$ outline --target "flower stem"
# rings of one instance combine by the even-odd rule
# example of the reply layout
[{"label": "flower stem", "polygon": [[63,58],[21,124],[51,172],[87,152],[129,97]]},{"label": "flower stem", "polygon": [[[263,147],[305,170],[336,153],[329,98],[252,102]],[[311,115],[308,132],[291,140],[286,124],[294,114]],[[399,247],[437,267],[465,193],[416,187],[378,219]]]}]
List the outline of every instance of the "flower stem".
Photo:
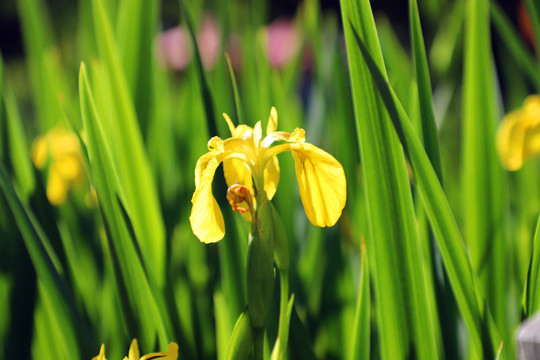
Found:
[{"label": "flower stem", "polygon": [[263,360],[264,358],[264,328],[255,328],[253,329],[254,333],[254,360]]}]

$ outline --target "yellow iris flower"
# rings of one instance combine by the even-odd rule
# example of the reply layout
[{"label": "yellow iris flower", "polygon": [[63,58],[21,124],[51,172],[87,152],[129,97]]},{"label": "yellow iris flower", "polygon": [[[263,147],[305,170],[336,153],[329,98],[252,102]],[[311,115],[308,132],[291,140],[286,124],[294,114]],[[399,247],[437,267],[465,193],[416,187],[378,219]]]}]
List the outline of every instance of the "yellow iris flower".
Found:
[{"label": "yellow iris flower", "polygon": [[498,130],[497,141],[497,147],[502,164],[507,169],[513,171],[518,170],[523,166],[523,162],[530,157],[540,152],[540,95],[532,95],[527,97],[522,108],[516,110],[506,115]]},{"label": "yellow iris flower", "polygon": [[37,168],[43,169],[49,162],[49,172],[46,193],[50,202],[55,205],[59,205],[65,201],[68,191],[74,184],[80,183],[83,178],[83,171],[80,144],[79,140],[75,134],[58,127],[51,130],[45,135],[38,137],[34,142],[32,150],[32,159]]},{"label": "yellow iris flower", "polygon": [[[130,347],[128,356],[124,357],[124,360],[146,360],[153,359],[172,360],[176,360],[178,356],[178,345],[173,342],[169,343],[168,348],[166,352],[153,353],[145,355],[139,359],[140,354],[139,353],[138,344],[136,339],[133,339]],[[103,344],[102,346],[99,355],[92,358],[92,360],[106,360],[105,355],[105,348]]]},{"label": "yellow iris flower", "polygon": [[190,217],[191,226],[194,233],[203,243],[217,242],[223,238],[225,231],[223,216],[212,192],[212,183],[215,172],[220,163],[223,163],[225,178],[228,186],[239,184],[245,186],[254,194],[254,190],[265,191],[268,199],[272,199],[276,191],[280,173],[277,155],[286,151],[291,151],[295,162],[295,169],[302,202],[307,216],[311,223],[319,227],[333,226],[339,218],[346,202],[346,180],[342,166],[335,158],[321,149],[305,141],[305,130],[298,128],[291,133],[277,131],[278,118],[276,109],[272,107],[266,131],[266,137],[262,138],[262,126],[260,121],[252,128],[246,125],[235,126],[227,115],[223,114],[231,132],[232,137],[223,140],[217,136],[209,140],[208,147],[209,152],[201,156],[196,164],[195,175],[196,189],[192,198],[192,209]]}]

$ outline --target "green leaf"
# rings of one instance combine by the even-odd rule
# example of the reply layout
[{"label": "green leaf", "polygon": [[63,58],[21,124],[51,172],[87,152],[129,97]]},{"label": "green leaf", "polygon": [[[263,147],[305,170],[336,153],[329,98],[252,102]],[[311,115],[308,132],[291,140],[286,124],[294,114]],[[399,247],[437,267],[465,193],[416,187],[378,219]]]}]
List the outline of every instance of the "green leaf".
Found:
[{"label": "green leaf", "polygon": [[370,359],[370,316],[371,312],[369,278],[369,271],[368,260],[364,243],[362,243],[361,268],[360,281],[355,314],[353,333],[351,338],[352,342],[350,350],[349,360],[361,359]]},{"label": "green leaf", "polygon": [[[509,291],[509,272],[499,265],[510,261],[507,245],[506,222],[502,220],[508,217],[508,207],[504,173],[501,168],[495,144],[496,134],[495,129],[498,122],[496,88],[492,55],[489,14],[489,0],[472,0],[467,3],[465,34],[463,92],[462,159],[463,167],[462,178],[463,234],[469,246],[472,269],[478,274],[486,302],[504,339],[511,337],[514,325],[508,323],[509,311],[506,302]],[[504,349],[510,356],[511,348],[511,341]]]},{"label": "green leaf", "polygon": [[357,43],[388,110],[390,118],[411,163],[415,176],[416,181],[441,253],[443,260],[458,306],[472,337],[472,341],[478,353],[483,353],[488,359],[493,357],[500,343],[496,328],[489,310],[483,302],[478,280],[472,268],[462,237],[440,183],[421,142],[403,108],[360,37],[356,36]]},{"label": "green leaf", "polygon": [[383,60],[369,1],[342,0],[341,5],[350,71],[350,76],[362,162],[369,216],[369,235],[366,240],[375,292],[380,347],[382,359],[401,359],[411,356],[417,356],[421,359],[435,359],[439,357],[440,343],[440,329],[435,317],[436,310],[427,299],[435,297],[432,284],[428,283],[425,271],[429,271],[428,260],[422,254],[416,224],[413,205],[403,152],[378,92],[354,38],[352,25],[360,30],[362,38],[376,58],[377,67],[384,71]]},{"label": "green leaf", "polygon": [[432,91],[427,60],[417,4],[416,0],[410,0],[409,3],[412,50],[419,96],[422,137],[427,154],[440,181],[442,184],[442,175],[440,159],[438,132],[433,107]]},{"label": "green leaf", "polygon": [[47,289],[45,294],[49,310],[55,317],[55,324],[63,330],[57,339],[65,350],[65,354],[79,358],[80,350],[88,350],[92,342],[89,334],[76,308],[72,297],[67,288],[61,273],[61,269],[47,238],[36,221],[34,216],[24,205],[15,191],[3,167],[0,165],[0,187],[11,209],[37,274],[40,285]]},{"label": "green leaf", "polygon": [[[135,112],[133,102],[125,76],[117,46],[103,0],[97,0],[92,3],[97,41],[100,55],[107,67],[112,95],[112,100],[116,109],[116,117],[109,119],[113,131],[110,135],[114,140],[114,152],[111,152],[118,167],[118,180],[122,187],[122,198],[126,203],[126,208],[133,222],[138,241],[141,247],[144,260],[150,276],[154,276],[161,287],[164,283],[165,273],[165,231],[156,188]],[[100,113],[107,114],[109,109],[100,109]]]},{"label": "green leaf", "polygon": [[6,134],[9,148],[9,153],[11,157],[11,161],[15,178],[15,185],[19,191],[20,196],[27,201],[35,187],[35,180],[34,171],[30,156],[29,149],[23,127],[23,124],[17,106],[15,98],[10,88],[6,86],[4,90],[4,98],[7,132]]},{"label": "green leaf", "polygon": [[140,127],[144,137],[147,132],[151,115],[152,104],[155,100],[152,89],[154,73],[154,42],[159,11],[159,1],[133,0],[119,1],[117,29],[119,52],[122,56],[122,62],[125,78],[135,105]]},{"label": "green leaf", "polygon": [[230,58],[228,54],[225,54],[226,59],[229,72],[233,89],[235,104],[236,113],[239,125],[240,124],[244,124],[243,114],[242,107],[238,90],[236,78],[232,66]]},{"label": "green leaf", "polygon": [[237,321],[230,339],[229,345],[229,349],[227,355],[227,360],[237,360],[248,359],[251,352],[252,347],[253,343],[253,331],[251,325],[251,321],[248,310],[245,310],[240,316]]},{"label": "green leaf", "polygon": [[523,314],[523,318],[529,317],[535,313],[540,309],[540,218],[539,216],[534,237],[532,249],[532,253],[528,271],[526,284],[524,289],[522,309]]},{"label": "green leaf", "polygon": [[533,26],[534,36],[536,43],[537,57],[540,61],[540,6],[537,1],[533,0],[524,0],[524,4],[526,7],[528,14]]},{"label": "green leaf", "polygon": [[156,300],[157,295],[155,286],[152,288],[138,253],[126,222],[126,214],[121,204],[122,192],[119,186],[118,174],[112,162],[109,145],[104,137],[102,121],[95,107],[91,90],[87,78],[85,67],[82,63],[79,78],[79,89],[82,119],[88,143],[88,151],[92,176],[98,197],[103,220],[108,233],[116,276],[127,305],[123,307],[127,320],[134,320],[145,347],[152,347],[157,330],[161,346],[165,348],[170,340],[163,317],[167,315],[160,312]]},{"label": "green leaf", "polygon": [[501,38],[506,47],[510,52],[514,60],[523,73],[526,74],[535,85],[538,91],[540,91],[540,73],[534,58],[521,37],[513,27],[509,20],[497,4],[495,1],[490,3],[491,16],[493,23],[495,29]]}]

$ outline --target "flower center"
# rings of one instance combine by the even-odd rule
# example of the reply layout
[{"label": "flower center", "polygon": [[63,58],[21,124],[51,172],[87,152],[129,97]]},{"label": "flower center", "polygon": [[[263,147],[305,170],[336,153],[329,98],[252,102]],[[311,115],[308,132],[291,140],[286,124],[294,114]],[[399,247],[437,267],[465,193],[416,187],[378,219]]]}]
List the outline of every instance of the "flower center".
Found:
[{"label": "flower center", "polygon": [[243,185],[235,184],[228,188],[227,194],[227,198],[233,210],[233,211],[243,213],[249,211],[253,216],[254,214],[253,196],[249,188]]}]

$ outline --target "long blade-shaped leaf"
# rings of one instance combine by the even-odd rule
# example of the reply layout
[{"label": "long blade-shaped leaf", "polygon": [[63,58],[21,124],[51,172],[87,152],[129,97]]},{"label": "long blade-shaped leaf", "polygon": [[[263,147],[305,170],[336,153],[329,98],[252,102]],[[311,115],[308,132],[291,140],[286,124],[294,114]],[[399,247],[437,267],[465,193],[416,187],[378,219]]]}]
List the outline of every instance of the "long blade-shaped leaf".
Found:
[{"label": "long blade-shaped leaf", "polygon": [[122,55],[124,74],[136,108],[137,115],[143,135],[146,135],[153,100],[152,85],[154,73],[153,60],[154,53],[153,44],[158,16],[159,1],[133,0],[119,2],[117,30],[119,50]]},{"label": "long blade-shaped leaf", "polygon": [[433,297],[433,288],[427,283],[425,273],[427,260],[420,251],[412,201],[403,152],[388,120],[388,115],[354,40],[351,23],[361,30],[361,36],[377,59],[377,66],[383,69],[383,62],[369,1],[357,1],[343,0],[341,4],[344,23],[352,89],[362,164],[364,170],[369,214],[370,233],[366,243],[373,274],[382,359],[402,359],[413,354],[420,358],[437,359],[440,342],[440,331],[434,317],[436,309],[430,306],[435,301],[427,301],[428,297]]},{"label": "long blade-shaped leaf", "polygon": [[[497,108],[491,49],[489,6],[489,0],[470,0],[467,4],[465,35],[463,93],[463,170],[462,175],[464,228],[463,235],[469,246],[472,268],[478,274],[487,303],[501,332],[504,337],[510,336],[512,330],[508,323],[509,311],[505,301],[509,293],[508,272],[500,265],[509,262],[505,228],[505,188],[503,184],[505,178],[497,154],[495,142],[495,128],[497,121]],[[511,342],[504,350],[510,352]]]},{"label": "long blade-shaped leaf", "polygon": [[103,219],[108,231],[112,245],[111,249],[118,268],[116,276],[120,276],[126,290],[127,302],[131,308],[123,308],[128,318],[134,319],[142,336],[142,341],[146,346],[152,347],[157,329],[161,346],[166,346],[169,341],[167,331],[163,324],[162,315],[159,311],[153,294],[136,248],[131,240],[132,235],[125,220],[125,213],[119,204],[120,191],[117,172],[113,165],[110,153],[110,147],[106,142],[101,121],[95,107],[84,64],[81,67],[79,82],[79,89],[82,119],[88,143],[88,150],[92,175],[98,196]]},{"label": "long blade-shaped leaf", "polygon": [[359,291],[357,301],[350,355],[349,360],[361,359],[370,359],[370,300],[369,277],[369,273],[368,260],[364,243],[362,243],[361,270]]},{"label": "long blade-shaped leaf", "polygon": [[486,358],[493,358],[500,341],[490,313],[483,300],[476,276],[473,271],[460,232],[440,183],[420,140],[405,112],[362,40],[358,35],[356,40],[368,67],[388,110],[395,129],[406,151],[415,175],[416,181],[426,208],[428,216],[437,240],[441,253],[459,308],[471,335],[477,351],[482,352]]},{"label": "long blade-shaped leaf", "polygon": [[0,165],[0,187],[12,211],[35,269],[40,282],[47,290],[47,298],[50,304],[50,309],[56,319],[56,323],[59,327],[64,329],[63,336],[59,340],[69,356],[80,357],[77,336],[78,334],[83,350],[88,350],[91,343],[88,332],[84,325],[80,316],[77,311],[72,297],[68,290],[55,262],[55,258],[48,241],[33,215],[23,204],[16,193],[3,167]]},{"label": "long blade-shaped leaf", "polygon": [[410,18],[411,36],[417,84],[418,88],[420,109],[421,123],[424,146],[434,168],[441,182],[442,182],[442,175],[440,162],[440,158],[438,134],[433,107],[432,91],[427,60],[417,4],[416,0],[409,0],[410,12]]},{"label": "long blade-shaped leaf", "polygon": [[[147,267],[161,286],[164,282],[165,250],[165,231],[157,194],[148,159],[144,146],[133,103],[123,69],[110,22],[108,18],[103,0],[95,0],[93,4],[94,23],[99,51],[108,69],[114,104],[117,110],[116,118],[111,119],[115,149],[114,155],[117,161],[119,179],[122,185],[129,214],[132,219]],[[106,113],[108,109],[101,109],[101,113]]]},{"label": "long blade-shaped leaf", "polygon": [[532,248],[532,254],[528,271],[526,286],[524,290],[523,304],[523,317],[529,317],[540,309],[540,217],[537,224],[537,225]]},{"label": "long blade-shaped leaf", "polygon": [[537,89],[540,89],[540,73],[533,57],[529,50],[527,48],[519,34],[513,29],[512,25],[504,13],[495,2],[491,2],[490,7],[493,24],[495,29],[512,55],[513,58],[516,63],[521,69],[534,83]]}]

